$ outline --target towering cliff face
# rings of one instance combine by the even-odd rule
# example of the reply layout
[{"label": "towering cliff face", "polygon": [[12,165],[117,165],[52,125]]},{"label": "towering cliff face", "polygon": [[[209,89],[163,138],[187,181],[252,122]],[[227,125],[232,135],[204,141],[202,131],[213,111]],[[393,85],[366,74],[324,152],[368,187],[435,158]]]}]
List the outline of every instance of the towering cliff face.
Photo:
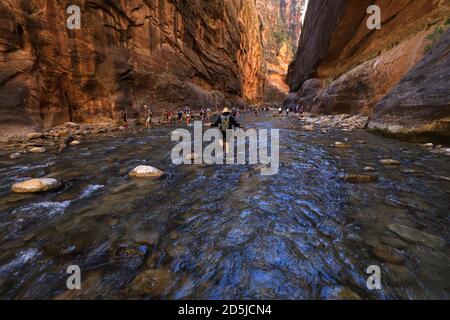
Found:
[{"label": "towering cliff face", "polygon": [[[0,14],[2,18],[0,29],[0,125],[11,125],[48,126],[67,121],[109,121],[116,118],[122,108],[127,108],[131,116],[139,112],[144,103],[152,104],[157,108],[175,108],[181,104],[188,104],[194,108],[203,105],[220,105],[226,100],[233,104],[241,105],[246,101],[257,101],[264,93],[264,58],[261,44],[260,25],[254,1],[228,0],[82,0],[75,1],[20,0],[0,2]],[[81,30],[67,30],[66,25],[66,8],[74,3],[81,8]]]},{"label": "towering cliff face", "polygon": [[269,102],[283,101],[289,89],[285,80],[289,62],[294,58],[301,32],[301,17],[307,0],[256,0],[257,7],[261,20],[261,33],[264,56],[267,63],[267,76],[265,100]]},{"label": "towering cliff face", "polygon": [[369,129],[401,137],[421,139],[438,138],[448,144],[450,139],[450,28],[433,48],[426,55],[400,82],[397,86],[376,105],[373,115],[369,124]]},{"label": "towering cliff face", "polygon": [[[381,0],[316,0],[310,1],[297,56],[290,66],[288,77],[291,93],[286,102],[298,102],[304,104],[309,110],[325,113],[364,113],[371,116],[375,107],[381,99],[394,89],[408,72],[424,68],[410,70],[424,57],[425,53],[435,46],[442,34],[449,26],[450,2],[439,0],[421,1],[401,0],[397,1]],[[369,16],[366,12],[368,5],[377,4],[381,9],[381,30],[370,30],[366,23]],[[450,93],[434,102],[432,98],[425,98],[428,89],[424,87],[423,102],[416,104],[422,106],[421,113],[435,113],[437,109],[435,103],[442,106],[442,101],[447,101],[447,111],[450,98]],[[448,51],[439,56],[443,67],[450,65]],[[448,117],[441,107],[434,117],[430,115],[429,120]],[[377,111],[378,127],[387,129],[394,127],[380,125],[384,120]],[[403,96],[416,94],[414,86],[409,86],[409,92],[402,91]],[[446,93],[450,92],[450,81],[445,81]],[[412,109],[403,108],[403,112],[411,112]],[[414,121],[415,117],[408,116],[409,121]],[[396,107],[391,105],[390,110]],[[438,63],[434,61],[427,64]],[[401,114],[400,109],[397,116]]]}]

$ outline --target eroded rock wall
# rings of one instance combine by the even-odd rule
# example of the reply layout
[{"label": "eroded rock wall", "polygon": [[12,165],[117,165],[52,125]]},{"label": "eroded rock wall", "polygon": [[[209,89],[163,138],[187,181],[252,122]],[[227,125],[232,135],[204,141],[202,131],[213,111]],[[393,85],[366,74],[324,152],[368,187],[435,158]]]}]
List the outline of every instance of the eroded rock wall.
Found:
[{"label": "eroded rock wall", "polygon": [[[88,0],[82,1],[13,0],[0,2],[0,15],[2,19],[0,26],[0,125],[52,126],[67,121],[93,122],[114,121],[122,109],[127,108],[131,116],[138,116],[144,103],[153,104],[157,109],[176,108],[181,104],[188,104],[194,108],[203,105],[221,105],[225,100],[233,104],[243,105],[245,101],[257,101],[264,93],[264,60],[261,43],[260,25],[254,1],[228,0]],[[81,30],[67,30],[66,25],[66,8],[74,3],[81,7]]]},{"label": "eroded rock wall", "polygon": [[[395,88],[405,75],[417,65],[428,51],[435,46],[444,31],[449,28],[450,2],[439,0],[421,1],[401,0],[397,1],[381,0],[376,1],[366,0],[317,0],[310,1],[296,59],[290,65],[288,77],[291,92],[287,102],[298,102],[305,105],[308,110],[321,113],[361,113],[371,116],[376,105]],[[370,30],[367,26],[367,7],[373,3],[381,7],[381,30]],[[425,102],[420,105],[432,114],[434,106]],[[410,93],[404,92],[404,95],[415,95],[414,86],[409,86]],[[446,80],[447,86],[446,92],[450,92],[450,83]],[[447,58],[443,64],[446,65],[450,63]],[[409,121],[414,121],[414,117],[408,117]],[[315,79],[312,87],[311,79]]]},{"label": "eroded rock wall", "polygon": [[384,97],[376,106],[369,124],[369,130],[378,131],[388,135],[409,138],[419,141],[426,141],[431,138],[436,138],[445,143],[450,143],[450,92],[450,30],[448,30],[432,49],[428,51],[424,58],[401,80],[399,84]]}]

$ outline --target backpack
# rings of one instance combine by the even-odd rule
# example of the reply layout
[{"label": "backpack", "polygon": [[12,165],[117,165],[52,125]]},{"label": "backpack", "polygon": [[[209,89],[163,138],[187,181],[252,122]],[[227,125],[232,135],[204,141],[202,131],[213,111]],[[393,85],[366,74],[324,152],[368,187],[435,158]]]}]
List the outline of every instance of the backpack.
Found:
[{"label": "backpack", "polygon": [[230,128],[230,115],[226,116],[221,116],[220,131],[225,132]]}]

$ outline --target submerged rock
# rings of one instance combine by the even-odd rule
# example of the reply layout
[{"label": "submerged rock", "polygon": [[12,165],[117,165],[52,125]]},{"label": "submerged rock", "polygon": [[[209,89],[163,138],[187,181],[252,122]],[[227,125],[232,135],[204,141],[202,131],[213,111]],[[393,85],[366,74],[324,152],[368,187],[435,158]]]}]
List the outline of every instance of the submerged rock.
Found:
[{"label": "submerged rock", "polygon": [[136,234],[134,238],[134,242],[140,244],[151,246],[158,244],[160,236],[159,233],[155,232],[147,232],[141,231]]},{"label": "submerged rock", "polygon": [[393,165],[391,166],[401,165],[400,161],[392,159],[383,159],[379,161],[381,162],[380,163],[384,165]]},{"label": "submerged rock", "polygon": [[445,241],[441,238],[437,236],[429,234],[419,230],[408,227],[403,225],[396,224],[392,224],[387,226],[388,229],[402,238],[409,241],[419,243],[432,248],[441,248],[445,246]]},{"label": "submerged rock", "polygon": [[388,283],[391,285],[402,287],[409,285],[415,282],[415,276],[406,266],[402,265],[396,265],[387,263],[383,265],[386,269],[386,274],[388,278]]},{"label": "submerged rock", "polygon": [[423,147],[430,148],[434,147],[434,144],[432,143],[428,143],[420,145]]},{"label": "submerged rock", "polygon": [[156,297],[160,296],[163,292],[165,288],[168,288],[172,279],[171,275],[169,271],[164,269],[150,269],[152,270],[147,270],[137,276],[133,281],[130,286],[130,291],[134,294],[140,296],[147,295],[152,297]]},{"label": "submerged rock", "polygon": [[158,178],[163,176],[164,172],[158,169],[151,166],[147,166],[141,165],[137,167],[131,172],[129,174],[130,177],[141,178]]},{"label": "submerged rock", "polygon": [[174,240],[178,239],[179,237],[179,233],[175,231],[171,231],[169,234],[169,239]]},{"label": "submerged rock", "polygon": [[51,191],[55,190],[61,187],[62,183],[56,179],[50,178],[40,178],[38,179],[34,179],[28,180],[24,182],[14,184],[11,189],[12,192],[19,193],[35,193]]},{"label": "submerged rock", "polygon": [[364,168],[364,171],[372,172],[377,170],[376,169],[372,167],[368,166]]},{"label": "submerged rock", "polygon": [[337,148],[351,148],[351,146],[342,142],[335,142],[334,146]]},{"label": "submerged rock", "polygon": [[387,262],[393,264],[401,264],[404,260],[404,258],[399,251],[389,246],[384,245],[380,245],[378,246],[373,248],[372,251],[375,257],[383,261],[383,262]]},{"label": "submerged rock", "polygon": [[69,145],[74,146],[79,145],[81,142],[77,140],[75,140],[69,143],[71,144]]},{"label": "submerged rock", "polygon": [[361,297],[355,292],[350,289],[351,288],[340,286],[337,286],[333,287],[327,287],[321,290],[321,298],[325,300],[361,300]]},{"label": "submerged rock", "polygon": [[378,180],[379,179],[375,176],[365,175],[351,174],[343,177],[343,179],[345,182],[352,183],[368,183],[373,182]]},{"label": "submerged rock", "polygon": [[381,236],[380,239],[383,244],[399,249],[405,249],[409,247],[408,243],[405,242],[397,237],[393,236]]},{"label": "submerged rock", "polygon": [[20,157],[21,155],[21,153],[14,153],[10,155],[9,158],[11,159],[15,159]]}]

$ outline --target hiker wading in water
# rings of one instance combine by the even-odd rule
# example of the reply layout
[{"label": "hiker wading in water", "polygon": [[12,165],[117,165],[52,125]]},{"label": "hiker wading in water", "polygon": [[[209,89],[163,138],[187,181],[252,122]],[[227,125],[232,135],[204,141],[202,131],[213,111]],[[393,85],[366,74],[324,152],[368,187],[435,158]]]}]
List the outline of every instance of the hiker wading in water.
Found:
[{"label": "hiker wading in water", "polygon": [[150,129],[150,128],[152,125],[153,112],[152,108],[151,108],[147,105],[144,106],[144,107],[146,114],[146,129]]},{"label": "hiker wading in water", "polygon": [[236,120],[231,113],[231,110],[227,107],[225,107],[222,112],[222,113],[219,117],[214,124],[211,125],[211,127],[217,127],[221,131],[223,138],[220,143],[221,143],[222,147],[225,147],[225,153],[228,153],[230,145],[227,142],[227,130],[237,128],[241,127],[240,126],[240,125]]}]

